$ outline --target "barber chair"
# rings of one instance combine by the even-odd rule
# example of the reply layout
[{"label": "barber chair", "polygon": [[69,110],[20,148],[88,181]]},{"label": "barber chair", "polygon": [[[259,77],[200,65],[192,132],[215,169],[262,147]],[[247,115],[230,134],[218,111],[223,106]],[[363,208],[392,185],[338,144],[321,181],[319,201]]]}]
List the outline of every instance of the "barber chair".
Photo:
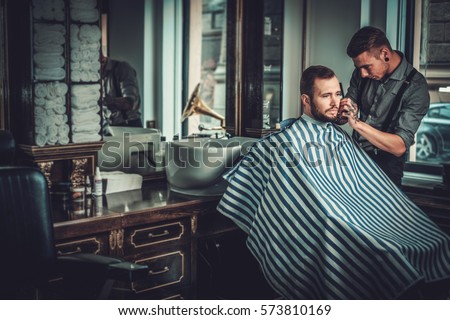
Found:
[{"label": "barber chair", "polygon": [[11,133],[7,131],[1,130],[0,131],[0,166],[7,165],[12,165],[14,162],[15,152],[16,144],[15,146],[15,141]]},{"label": "barber chair", "polygon": [[63,295],[57,298],[70,299],[91,299],[96,298],[105,299],[109,294],[115,280],[126,281],[133,281],[141,279],[147,276],[147,266],[129,263],[116,258],[82,253],[65,256],[57,256],[54,241],[49,194],[46,180],[44,176],[38,169],[27,167],[14,167],[0,166],[0,241],[2,256],[0,264],[0,299],[16,299],[47,298],[44,293],[48,292],[49,280],[54,279],[55,275],[63,275]]}]

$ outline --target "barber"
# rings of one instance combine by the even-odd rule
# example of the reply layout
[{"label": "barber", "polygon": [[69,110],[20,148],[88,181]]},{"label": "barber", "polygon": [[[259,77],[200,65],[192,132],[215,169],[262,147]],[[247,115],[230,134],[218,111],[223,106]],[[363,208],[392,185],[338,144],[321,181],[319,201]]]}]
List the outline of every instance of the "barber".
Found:
[{"label": "barber", "polygon": [[140,97],[138,83],[135,69],[130,66],[127,62],[110,59],[102,54],[101,58],[102,70],[103,94],[102,102],[104,107],[105,118],[110,126],[119,126],[142,127],[140,107]]},{"label": "barber", "polygon": [[414,137],[422,119],[428,111],[430,100],[427,83],[425,77],[415,70],[400,51],[393,50],[388,39],[383,31],[374,27],[363,27],[352,36],[347,48],[347,54],[353,61],[355,68],[350,81],[350,85],[346,97],[340,101],[340,107],[351,111],[351,115],[348,119],[348,123],[353,130],[353,137],[368,154],[381,168],[397,186],[401,186],[407,149],[414,144]]}]

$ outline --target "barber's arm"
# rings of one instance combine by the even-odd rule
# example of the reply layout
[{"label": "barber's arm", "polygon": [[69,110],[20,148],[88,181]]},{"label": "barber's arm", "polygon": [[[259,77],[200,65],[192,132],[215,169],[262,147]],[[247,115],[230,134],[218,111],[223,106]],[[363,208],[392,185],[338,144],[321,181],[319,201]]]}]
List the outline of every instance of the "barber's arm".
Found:
[{"label": "barber's arm", "polygon": [[[404,98],[397,123],[395,127],[395,133],[387,133],[377,129],[358,119],[357,115],[358,109],[356,105],[351,99],[345,98],[341,100],[341,107],[346,112],[342,113],[347,116],[349,125],[372,144],[379,149],[390,153],[396,156],[400,156],[404,154],[409,147],[414,144],[414,138],[421,121],[428,110],[430,100],[426,82],[421,85],[408,88],[409,92],[405,92]],[[424,78],[418,81],[425,81]]]},{"label": "barber's arm", "polygon": [[133,100],[127,97],[116,97],[106,96],[103,100],[103,104],[107,106],[110,110],[116,110],[127,111],[132,109],[133,105]]},{"label": "barber's arm", "polygon": [[370,143],[379,149],[390,153],[398,157],[404,154],[407,150],[405,142],[402,137],[396,134],[388,133],[379,130],[375,128],[360,120],[351,118],[348,123],[355,130],[362,136],[366,138]]}]

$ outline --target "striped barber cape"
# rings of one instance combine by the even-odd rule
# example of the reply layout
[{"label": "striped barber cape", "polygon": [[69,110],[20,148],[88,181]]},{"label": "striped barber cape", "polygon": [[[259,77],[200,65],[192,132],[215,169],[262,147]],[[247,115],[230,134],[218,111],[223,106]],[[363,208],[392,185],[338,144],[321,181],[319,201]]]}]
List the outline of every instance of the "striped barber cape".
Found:
[{"label": "striped barber cape", "polygon": [[286,299],[395,299],[419,281],[432,282],[450,277],[450,239],[399,189],[389,179],[344,130],[330,123],[318,122],[304,115],[284,130],[257,141],[239,163],[227,173],[228,187],[218,206],[220,212],[231,219],[248,234],[247,245],[260,264],[267,280],[275,290]]}]

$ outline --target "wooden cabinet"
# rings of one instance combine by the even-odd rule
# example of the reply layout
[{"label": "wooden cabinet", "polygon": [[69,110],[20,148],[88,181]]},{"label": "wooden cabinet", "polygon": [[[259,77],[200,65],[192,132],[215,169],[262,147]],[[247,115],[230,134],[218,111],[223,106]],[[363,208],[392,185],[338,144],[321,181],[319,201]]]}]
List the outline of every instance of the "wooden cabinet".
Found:
[{"label": "wooden cabinet", "polygon": [[131,284],[130,291],[136,298],[155,298],[160,299],[178,295],[179,297],[188,298],[192,297],[191,274],[192,267],[191,236],[191,221],[192,217],[189,216],[184,218],[160,222],[153,224],[148,224],[127,228],[124,231],[125,238],[124,245],[124,258],[129,261],[147,265],[149,267],[148,278]]},{"label": "wooden cabinet", "polygon": [[[132,262],[148,265],[149,269],[148,277],[144,280],[131,283],[117,283],[112,296],[117,299],[191,299],[196,297],[197,281],[197,221],[199,216],[204,217],[215,211],[218,199],[210,198],[203,199],[194,197],[189,199],[168,193],[167,187],[144,186],[141,198],[137,201],[127,200],[119,206],[109,208],[95,209],[95,204],[91,211],[76,217],[70,215],[70,206],[62,206],[58,200],[53,205],[53,213],[57,254],[70,254],[78,252],[86,252],[114,256]],[[109,202],[105,199],[102,203],[108,206]]]},{"label": "wooden cabinet", "polygon": [[7,16],[6,30],[8,42],[7,51],[9,90],[9,115],[10,128],[17,142],[19,163],[28,165],[35,164],[45,173],[50,187],[60,182],[84,183],[84,176],[92,175],[97,161],[97,152],[102,146],[100,101],[101,95],[101,75],[100,50],[101,44],[100,5],[97,1],[74,2],[70,0],[8,1],[6,8]]}]

